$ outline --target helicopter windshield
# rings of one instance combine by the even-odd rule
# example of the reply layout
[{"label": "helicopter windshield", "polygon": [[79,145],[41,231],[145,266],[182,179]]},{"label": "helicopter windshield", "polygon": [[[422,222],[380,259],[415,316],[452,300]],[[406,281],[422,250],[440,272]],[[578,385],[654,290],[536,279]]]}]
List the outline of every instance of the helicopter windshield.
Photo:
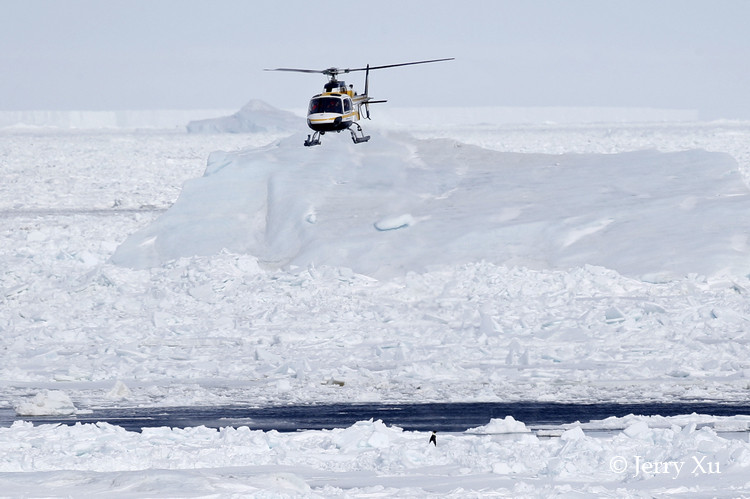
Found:
[{"label": "helicopter windshield", "polygon": [[331,113],[343,114],[342,102],[340,98],[334,97],[319,97],[311,99],[309,107],[308,114]]}]

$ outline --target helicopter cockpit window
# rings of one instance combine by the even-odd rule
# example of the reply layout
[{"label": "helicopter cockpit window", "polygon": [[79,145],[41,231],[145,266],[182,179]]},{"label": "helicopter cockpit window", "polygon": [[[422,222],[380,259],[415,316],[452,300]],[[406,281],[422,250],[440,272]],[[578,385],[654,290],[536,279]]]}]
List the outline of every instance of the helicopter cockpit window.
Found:
[{"label": "helicopter cockpit window", "polygon": [[347,98],[343,100],[344,104],[344,113],[347,113],[351,111],[352,109],[352,103],[351,99]]},{"label": "helicopter cockpit window", "polygon": [[332,113],[343,114],[341,99],[334,97],[319,97],[311,100],[309,107],[308,114],[327,113]]}]

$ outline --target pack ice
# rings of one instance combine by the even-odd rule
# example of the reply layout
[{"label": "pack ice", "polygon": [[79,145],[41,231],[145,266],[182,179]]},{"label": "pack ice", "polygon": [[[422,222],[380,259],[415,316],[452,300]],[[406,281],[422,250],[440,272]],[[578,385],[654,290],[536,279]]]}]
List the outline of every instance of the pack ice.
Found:
[{"label": "pack ice", "polygon": [[[0,410],[22,416],[78,414],[90,407],[316,403],[317,402],[541,401],[747,401],[749,387],[747,191],[741,173],[748,170],[750,128],[745,124],[618,125],[430,129],[421,139],[373,132],[371,142],[355,146],[345,136],[325,135],[322,146],[306,150],[301,136],[177,134],[156,131],[1,130]],[[140,434],[110,424],[40,425],[19,421],[0,429],[0,482],[4,496],[107,497],[744,497],[749,489],[748,416],[681,415],[673,418],[632,416],[566,425],[550,438],[509,417],[463,433],[437,435],[437,447],[428,444],[429,432],[408,432],[376,419],[358,422],[349,428],[291,433],[252,431],[249,428],[150,428]],[[188,181],[172,207],[157,218],[156,208],[171,205],[183,179],[198,176],[209,153],[222,145],[234,152],[211,153],[202,177]]]}]

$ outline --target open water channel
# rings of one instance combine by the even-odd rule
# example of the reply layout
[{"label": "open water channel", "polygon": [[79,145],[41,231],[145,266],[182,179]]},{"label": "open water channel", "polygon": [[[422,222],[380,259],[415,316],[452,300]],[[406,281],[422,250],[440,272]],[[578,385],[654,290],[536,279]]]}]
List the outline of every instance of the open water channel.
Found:
[{"label": "open water channel", "polygon": [[486,425],[491,419],[511,416],[534,430],[548,430],[569,423],[599,420],[614,416],[619,418],[630,414],[671,416],[696,413],[717,416],[750,415],[750,404],[731,404],[696,402],[655,404],[619,403],[593,403],[587,404],[538,402],[472,403],[296,405],[263,407],[240,406],[186,407],[110,408],[95,409],[71,416],[49,416],[39,417],[19,416],[11,409],[0,409],[0,426],[9,426],[16,420],[30,421],[36,424],[67,424],[105,422],[133,431],[148,427],[193,427],[202,425],[207,427],[246,426],[251,429],[283,431],[314,430],[348,427],[359,421],[373,419],[411,431],[462,432],[470,428]]}]

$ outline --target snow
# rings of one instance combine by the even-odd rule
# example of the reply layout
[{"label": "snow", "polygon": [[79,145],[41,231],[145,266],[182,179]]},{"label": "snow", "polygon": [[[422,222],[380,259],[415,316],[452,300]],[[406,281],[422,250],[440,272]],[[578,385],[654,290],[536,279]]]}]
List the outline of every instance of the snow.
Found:
[{"label": "snow", "polygon": [[[24,415],[74,413],[92,408],[250,403],[509,401],[746,401],[750,389],[747,233],[750,124],[738,122],[676,122],[507,125],[438,121],[405,132],[386,119],[372,123],[370,143],[354,145],[346,135],[326,134],[320,147],[303,148],[304,131],[215,134],[144,128],[84,129],[10,127],[0,130],[0,219],[2,227],[0,298],[0,406]],[[436,448],[428,444],[430,433],[403,431],[374,419],[336,430],[283,433],[234,428],[154,428],[136,434],[105,423],[66,426],[19,423],[0,429],[0,482],[6,495],[228,496],[293,497],[419,496],[560,497],[742,496],[750,487],[750,418],[697,414],[672,417],[636,415],[568,425],[549,437],[507,417],[462,434],[439,433]]]}]

